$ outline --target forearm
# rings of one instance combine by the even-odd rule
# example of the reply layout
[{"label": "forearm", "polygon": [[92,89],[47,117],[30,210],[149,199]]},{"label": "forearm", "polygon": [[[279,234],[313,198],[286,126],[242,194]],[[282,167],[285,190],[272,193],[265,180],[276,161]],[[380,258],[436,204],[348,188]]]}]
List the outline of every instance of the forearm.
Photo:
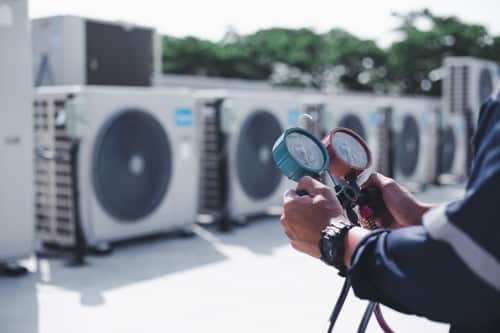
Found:
[{"label": "forearm", "polygon": [[412,225],[416,226],[417,225],[421,225],[422,223],[422,216],[430,210],[439,206],[441,204],[431,203],[426,203],[419,201],[416,210],[412,213],[415,217],[414,223]]},{"label": "forearm", "polygon": [[[394,231],[377,231],[371,233],[353,228],[346,242],[346,256],[351,258],[348,274],[351,280],[355,294],[359,297],[382,303],[399,311],[424,316],[433,320],[448,322],[459,322],[465,318],[471,321],[479,321],[487,319],[500,306],[498,298],[468,270],[450,248],[441,242],[432,240],[422,226],[404,228]],[[353,244],[358,245],[352,253]]]},{"label": "forearm", "polygon": [[350,229],[346,237],[344,247],[344,263],[348,269],[351,264],[351,259],[358,245],[364,237],[370,234],[370,231],[359,227],[355,227]]},{"label": "forearm", "polygon": [[[344,252],[344,261],[345,265],[349,268],[351,264],[351,258],[356,248],[363,238],[370,234],[371,231],[357,227],[350,230],[346,238]],[[415,212],[415,220],[413,225],[422,225],[422,216],[431,209],[432,209],[438,206],[438,204],[427,203],[419,202]]]}]

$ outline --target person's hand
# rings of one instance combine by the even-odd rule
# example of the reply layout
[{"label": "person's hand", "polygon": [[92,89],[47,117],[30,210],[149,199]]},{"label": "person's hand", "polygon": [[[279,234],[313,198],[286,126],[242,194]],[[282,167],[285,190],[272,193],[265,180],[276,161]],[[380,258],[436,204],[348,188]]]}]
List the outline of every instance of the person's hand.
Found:
[{"label": "person's hand", "polygon": [[[329,223],[332,218],[343,218],[343,210],[333,191],[323,184],[310,177],[304,177],[299,182],[296,191],[292,190],[287,191],[284,196],[284,211],[280,221],[289,240],[293,248],[317,258],[321,257],[320,256],[318,245],[321,236],[321,232]],[[309,195],[300,196],[296,193],[306,191]]]},{"label": "person's hand", "polygon": [[419,201],[407,190],[393,180],[378,173],[373,173],[365,183],[361,187],[362,189],[370,187],[376,187],[381,193],[388,212],[382,213],[381,216],[377,216],[377,224],[380,224],[384,227],[392,229],[421,224],[423,214],[428,210],[434,206],[432,205],[423,203]]}]

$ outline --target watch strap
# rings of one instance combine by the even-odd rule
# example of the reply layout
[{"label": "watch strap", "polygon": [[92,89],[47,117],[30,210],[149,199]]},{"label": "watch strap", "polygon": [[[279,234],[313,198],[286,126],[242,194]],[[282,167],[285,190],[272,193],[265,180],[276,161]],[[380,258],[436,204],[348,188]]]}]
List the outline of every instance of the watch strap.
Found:
[{"label": "watch strap", "polygon": [[335,267],[339,270],[339,275],[344,276],[347,269],[344,263],[344,247],[345,238],[348,232],[355,224],[341,220],[333,220],[322,232],[321,238],[319,244],[321,256],[321,260],[328,265]]}]

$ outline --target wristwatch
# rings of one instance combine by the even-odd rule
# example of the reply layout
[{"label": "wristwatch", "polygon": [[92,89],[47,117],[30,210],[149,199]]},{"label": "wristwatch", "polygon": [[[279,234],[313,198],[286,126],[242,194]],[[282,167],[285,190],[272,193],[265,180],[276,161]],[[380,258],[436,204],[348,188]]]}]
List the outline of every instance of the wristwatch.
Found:
[{"label": "wristwatch", "polygon": [[354,224],[343,220],[334,220],[321,232],[321,238],[319,242],[319,248],[321,256],[321,260],[325,263],[338,269],[340,275],[344,277],[347,269],[344,263],[344,244],[345,238],[349,230],[354,227]]}]

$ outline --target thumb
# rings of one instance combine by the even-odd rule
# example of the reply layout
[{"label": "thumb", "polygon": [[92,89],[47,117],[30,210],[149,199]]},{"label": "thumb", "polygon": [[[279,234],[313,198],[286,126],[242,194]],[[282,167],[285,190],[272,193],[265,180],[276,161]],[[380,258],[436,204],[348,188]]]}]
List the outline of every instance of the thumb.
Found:
[{"label": "thumb", "polygon": [[301,192],[302,191],[306,192],[310,195],[313,196],[320,195],[327,196],[331,192],[329,188],[325,185],[319,181],[311,177],[307,176],[304,176],[306,177],[301,178],[297,186],[297,192]]},{"label": "thumb", "polygon": [[374,187],[379,189],[380,191],[386,185],[390,183],[393,179],[386,177],[379,173],[372,173],[369,177],[361,186],[362,189],[370,187]]},{"label": "thumb", "polygon": [[283,198],[284,203],[286,203],[294,200],[298,198],[300,198],[299,197],[295,190],[291,189],[289,189],[284,193]]}]

